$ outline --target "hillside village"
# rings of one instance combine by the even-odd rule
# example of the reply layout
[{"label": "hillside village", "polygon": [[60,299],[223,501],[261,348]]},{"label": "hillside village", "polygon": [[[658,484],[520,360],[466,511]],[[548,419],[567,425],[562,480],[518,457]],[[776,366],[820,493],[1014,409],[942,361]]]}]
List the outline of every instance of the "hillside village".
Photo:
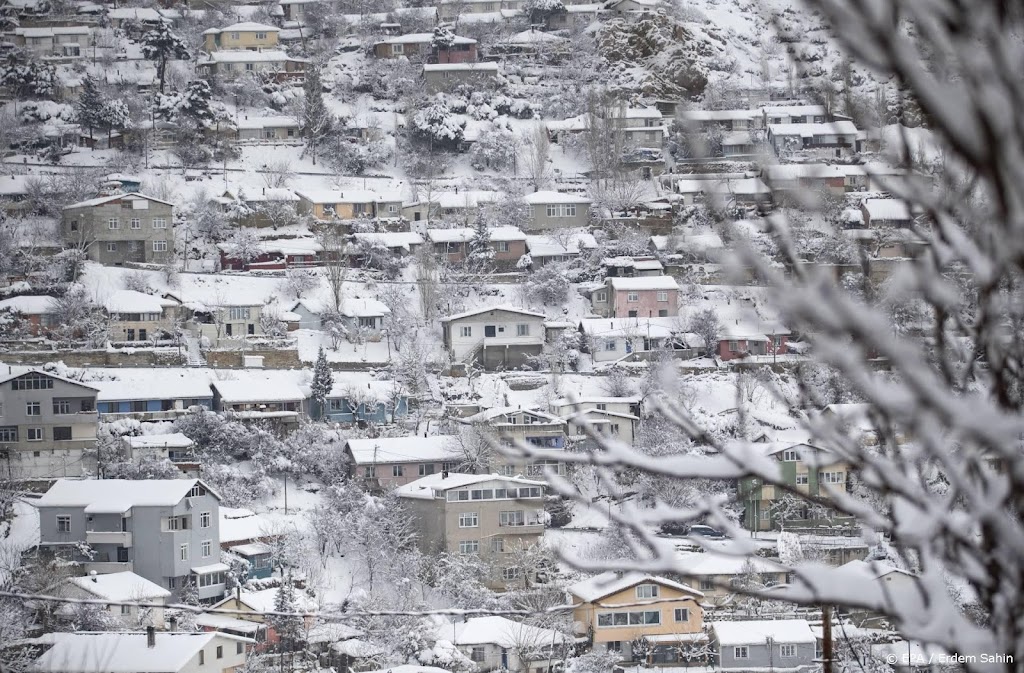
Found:
[{"label": "hillside village", "polygon": [[[898,280],[930,251],[929,214],[898,196],[902,189],[930,189],[944,165],[925,117],[902,86],[842,59],[822,18],[788,1],[562,0],[283,0],[183,3],[0,0],[0,143],[0,590],[0,669],[56,673],[313,671],[413,673],[609,673],[629,670],[756,671],[911,670],[933,647],[903,635],[879,612],[774,600],[800,563],[819,562],[839,584],[857,581],[904,607],[920,600],[917,566],[829,502],[863,488],[858,470],[833,449],[825,425],[856,445],[905,449],[915,438],[901,427],[884,434],[855,388],[814,357],[822,337],[789,325],[772,278],[814,273],[882,308],[898,334],[925,339],[931,318]],[[784,485],[715,476],[722,444],[746,442],[746,461],[778,471]],[[706,479],[678,479],[610,466],[625,448],[650,461],[707,461]],[[645,545],[670,550],[672,569],[630,569]],[[654,517],[643,545],[624,531],[639,515]],[[957,588],[961,608],[970,614],[976,598]],[[884,355],[865,354],[880,373],[889,369]]]}]

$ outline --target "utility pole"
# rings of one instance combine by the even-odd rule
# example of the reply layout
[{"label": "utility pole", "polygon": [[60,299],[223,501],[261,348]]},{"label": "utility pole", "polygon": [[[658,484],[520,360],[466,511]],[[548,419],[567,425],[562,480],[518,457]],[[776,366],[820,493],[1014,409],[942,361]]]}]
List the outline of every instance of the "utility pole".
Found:
[{"label": "utility pole", "polygon": [[822,659],[823,673],[832,673],[833,645],[831,627],[832,609],[830,605],[822,605],[822,616],[823,624],[822,628],[823,654]]}]

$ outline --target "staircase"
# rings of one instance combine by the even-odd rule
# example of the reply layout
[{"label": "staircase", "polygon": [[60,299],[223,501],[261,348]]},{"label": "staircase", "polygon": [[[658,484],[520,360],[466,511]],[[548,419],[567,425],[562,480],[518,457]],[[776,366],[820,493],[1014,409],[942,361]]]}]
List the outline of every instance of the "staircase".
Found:
[{"label": "staircase", "polygon": [[188,366],[205,366],[207,362],[201,351],[199,340],[194,336],[189,335],[185,337],[186,349],[186,361]]}]

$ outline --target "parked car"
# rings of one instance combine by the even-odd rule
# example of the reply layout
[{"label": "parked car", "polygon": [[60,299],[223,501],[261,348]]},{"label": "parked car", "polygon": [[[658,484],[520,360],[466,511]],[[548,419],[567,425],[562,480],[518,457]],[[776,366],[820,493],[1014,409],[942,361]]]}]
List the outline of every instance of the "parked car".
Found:
[{"label": "parked car", "polygon": [[694,525],[689,527],[686,535],[705,537],[713,539],[722,539],[726,537],[725,533],[708,525]]}]

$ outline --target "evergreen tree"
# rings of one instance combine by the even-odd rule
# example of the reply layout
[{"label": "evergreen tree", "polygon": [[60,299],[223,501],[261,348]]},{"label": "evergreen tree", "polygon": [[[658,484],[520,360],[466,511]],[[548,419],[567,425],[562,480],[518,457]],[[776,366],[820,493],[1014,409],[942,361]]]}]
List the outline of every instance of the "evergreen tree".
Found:
[{"label": "evergreen tree", "polygon": [[326,415],[326,411],[327,399],[333,387],[333,375],[328,365],[325,353],[321,346],[314,368],[313,379],[311,387],[312,399],[317,409],[318,418],[322,420]]},{"label": "evergreen tree", "polygon": [[172,32],[168,24],[162,22],[160,25],[144,34],[142,38],[143,45],[142,50],[144,57],[156,61],[161,94],[164,90],[167,61],[171,59],[187,59],[190,55],[186,45],[176,34]]},{"label": "evergreen tree", "polygon": [[492,269],[495,252],[491,245],[491,234],[485,218],[482,212],[478,212],[474,225],[474,233],[468,244],[466,263],[467,269],[476,273],[487,273]]},{"label": "evergreen tree", "polygon": [[438,26],[434,28],[431,45],[435,53],[442,50],[448,50],[454,45],[456,36],[450,27],[446,26]]},{"label": "evergreen tree", "polygon": [[100,110],[99,122],[102,127],[106,128],[108,135],[108,148],[110,145],[112,132],[115,130],[121,131],[130,127],[131,123],[130,111],[126,103],[120,99],[112,99],[103,104]]},{"label": "evergreen tree", "polygon": [[76,108],[79,124],[88,128],[90,140],[93,140],[93,130],[101,125],[102,112],[104,105],[103,97],[96,84],[95,80],[90,76],[86,75],[82,84],[82,92],[77,103]]},{"label": "evergreen tree", "polygon": [[291,577],[288,575],[282,578],[282,583],[275,597],[274,613],[291,613],[293,614],[275,614],[270,616],[270,622],[280,639],[279,644],[282,651],[294,650],[302,638],[302,619],[294,614],[297,610],[297,604],[294,586]]},{"label": "evergreen tree", "polygon": [[311,152],[313,164],[316,164],[317,150],[331,133],[334,122],[333,116],[324,101],[321,74],[319,66],[311,66],[306,73],[304,88],[303,134],[307,140],[307,149]]}]

